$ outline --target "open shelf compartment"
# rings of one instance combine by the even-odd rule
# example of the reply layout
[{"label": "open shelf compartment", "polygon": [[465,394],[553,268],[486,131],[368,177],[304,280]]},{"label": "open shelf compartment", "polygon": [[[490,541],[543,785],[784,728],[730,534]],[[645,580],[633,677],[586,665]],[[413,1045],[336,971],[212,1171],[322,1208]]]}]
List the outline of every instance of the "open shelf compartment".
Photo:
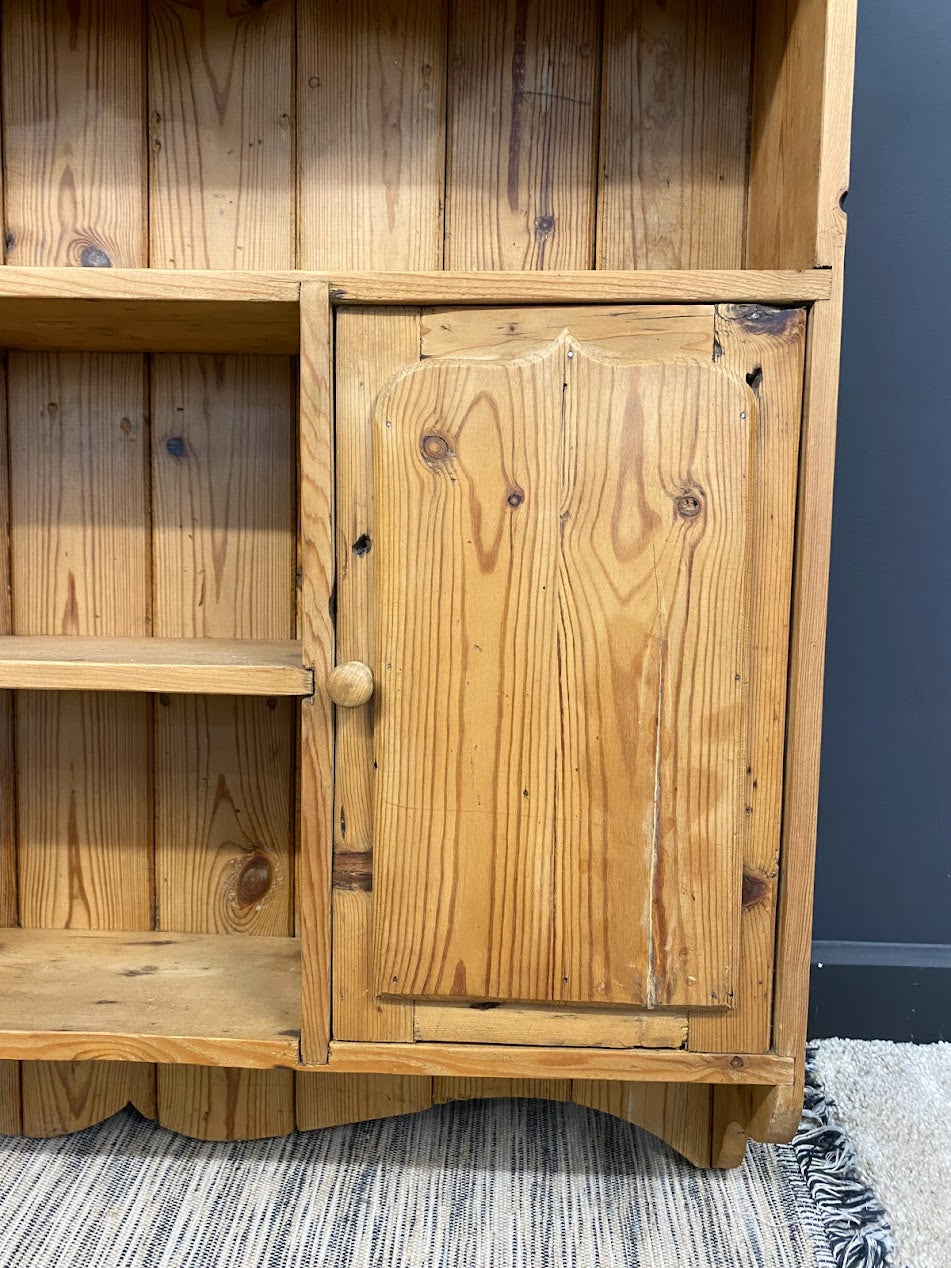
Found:
[{"label": "open shelf compartment", "polygon": [[300,956],[297,938],[137,932],[96,932],[11,928],[0,930],[0,1059],[93,1060],[147,1061],[258,1068],[297,1064],[300,1026]]}]

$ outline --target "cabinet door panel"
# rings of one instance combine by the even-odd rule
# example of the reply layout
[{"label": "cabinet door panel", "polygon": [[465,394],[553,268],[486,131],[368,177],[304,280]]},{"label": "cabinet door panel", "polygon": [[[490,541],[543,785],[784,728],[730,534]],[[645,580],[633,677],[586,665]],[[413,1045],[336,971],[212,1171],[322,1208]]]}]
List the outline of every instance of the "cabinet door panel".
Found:
[{"label": "cabinet door panel", "polygon": [[[528,351],[521,337],[514,357],[484,351],[498,336],[490,329],[476,359],[444,355],[403,371],[379,397],[373,421],[377,679],[374,919],[378,991],[414,997],[713,1007],[730,1006],[740,918],[744,740],[748,714],[749,490],[758,389],[716,363],[713,309],[696,309],[690,339],[664,356],[650,309],[567,315],[560,334]],[[700,354],[698,330],[705,320],[711,337]],[[559,325],[551,309],[538,327]]]}]

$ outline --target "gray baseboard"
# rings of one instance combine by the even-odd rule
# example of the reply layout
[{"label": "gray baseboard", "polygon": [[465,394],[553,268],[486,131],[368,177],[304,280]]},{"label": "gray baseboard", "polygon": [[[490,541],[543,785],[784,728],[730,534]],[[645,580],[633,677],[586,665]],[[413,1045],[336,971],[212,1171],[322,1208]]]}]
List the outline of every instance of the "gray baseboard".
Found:
[{"label": "gray baseboard", "polygon": [[812,952],[809,1033],[811,1038],[841,1037],[862,1039],[879,1038],[897,1041],[932,1042],[951,1039],[951,946],[936,944],[907,944],[831,941],[815,941]]}]

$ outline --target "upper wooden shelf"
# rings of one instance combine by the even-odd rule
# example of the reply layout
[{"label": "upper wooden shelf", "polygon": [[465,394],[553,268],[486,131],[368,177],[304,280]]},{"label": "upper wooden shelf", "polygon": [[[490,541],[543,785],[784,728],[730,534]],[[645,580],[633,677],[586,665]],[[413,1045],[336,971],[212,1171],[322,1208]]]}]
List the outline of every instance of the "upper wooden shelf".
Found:
[{"label": "upper wooden shelf", "polygon": [[111,933],[0,928],[0,1058],[59,1060],[133,1060],[260,1068],[298,1064],[300,1020],[300,954],[297,939],[256,936],[134,932]]},{"label": "upper wooden shelf", "polygon": [[269,696],[310,696],[313,692],[313,673],[302,665],[300,643],[293,641],[57,636],[1,636],[0,641],[0,688],[213,694]]},{"label": "upper wooden shelf", "polygon": [[0,270],[0,347],[28,350],[247,352],[296,355],[299,350],[301,284],[307,282],[326,286],[333,304],[391,304],[398,305],[719,302],[782,304],[821,301],[831,296],[830,271],[682,270],[543,272],[261,272],[137,269],[27,268],[8,266]]}]

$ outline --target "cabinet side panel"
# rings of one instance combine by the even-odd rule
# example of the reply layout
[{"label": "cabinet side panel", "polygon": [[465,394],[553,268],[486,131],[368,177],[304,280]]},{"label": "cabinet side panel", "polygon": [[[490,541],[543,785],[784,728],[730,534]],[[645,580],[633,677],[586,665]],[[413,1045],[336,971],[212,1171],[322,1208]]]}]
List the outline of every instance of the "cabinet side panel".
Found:
[{"label": "cabinet side panel", "polygon": [[[20,355],[11,372],[11,436],[16,453],[13,597],[15,632],[137,635],[149,632],[144,358]],[[141,7],[100,0],[78,7],[59,0],[3,7],[3,125],[6,261],[16,265],[140,266],[145,264],[144,25]],[[148,700],[71,694],[23,696],[18,706],[21,914],[23,924],[151,927],[151,849]],[[147,1110],[154,1097],[154,1070],[148,1065],[33,1064],[23,1065],[23,1130],[38,1135],[74,1130],[102,1119],[132,1100]]]},{"label": "cabinet side panel", "polygon": [[427,0],[360,0],[346,4],[300,4],[297,36],[299,196],[299,260],[301,267],[317,269],[434,269],[442,264],[445,137],[446,30],[448,6]]},{"label": "cabinet side panel", "polygon": [[[295,496],[292,451],[294,392],[287,362],[228,356],[158,358],[152,388],[154,416],[155,634],[285,638],[294,636]],[[159,0],[149,8],[150,264],[167,268],[287,268],[295,264],[294,5],[288,0],[257,6],[234,6],[223,0]],[[176,705],[157,704],[156,789],[159,927],[278,934],[292,932],[294,869],[292,820],[294,713],[289,702],[251,699],[234,702],[182,698]],[[180,1069],[161,1072],[159,1121],[190,1134],[218,1138],[278,1134],[293,1122],[293,1075],[285,1072]],[[184,783],[178,777],[183,754],[193,754],[199,764]]]},{"label": "cabinet side panel", "polygon": [[598,4],[575,4],[567,0],[477,0],[451,6],[447,165],[446,267],[453,269],[586,269],[593,262],[599,79],[600,13]]},{"label": "cabinet side panel", "polygon": [[746,200],[748,113],[753,0],[606,0],[605,11],[597,240],[597,268],[727,269],[742,267]]}]

